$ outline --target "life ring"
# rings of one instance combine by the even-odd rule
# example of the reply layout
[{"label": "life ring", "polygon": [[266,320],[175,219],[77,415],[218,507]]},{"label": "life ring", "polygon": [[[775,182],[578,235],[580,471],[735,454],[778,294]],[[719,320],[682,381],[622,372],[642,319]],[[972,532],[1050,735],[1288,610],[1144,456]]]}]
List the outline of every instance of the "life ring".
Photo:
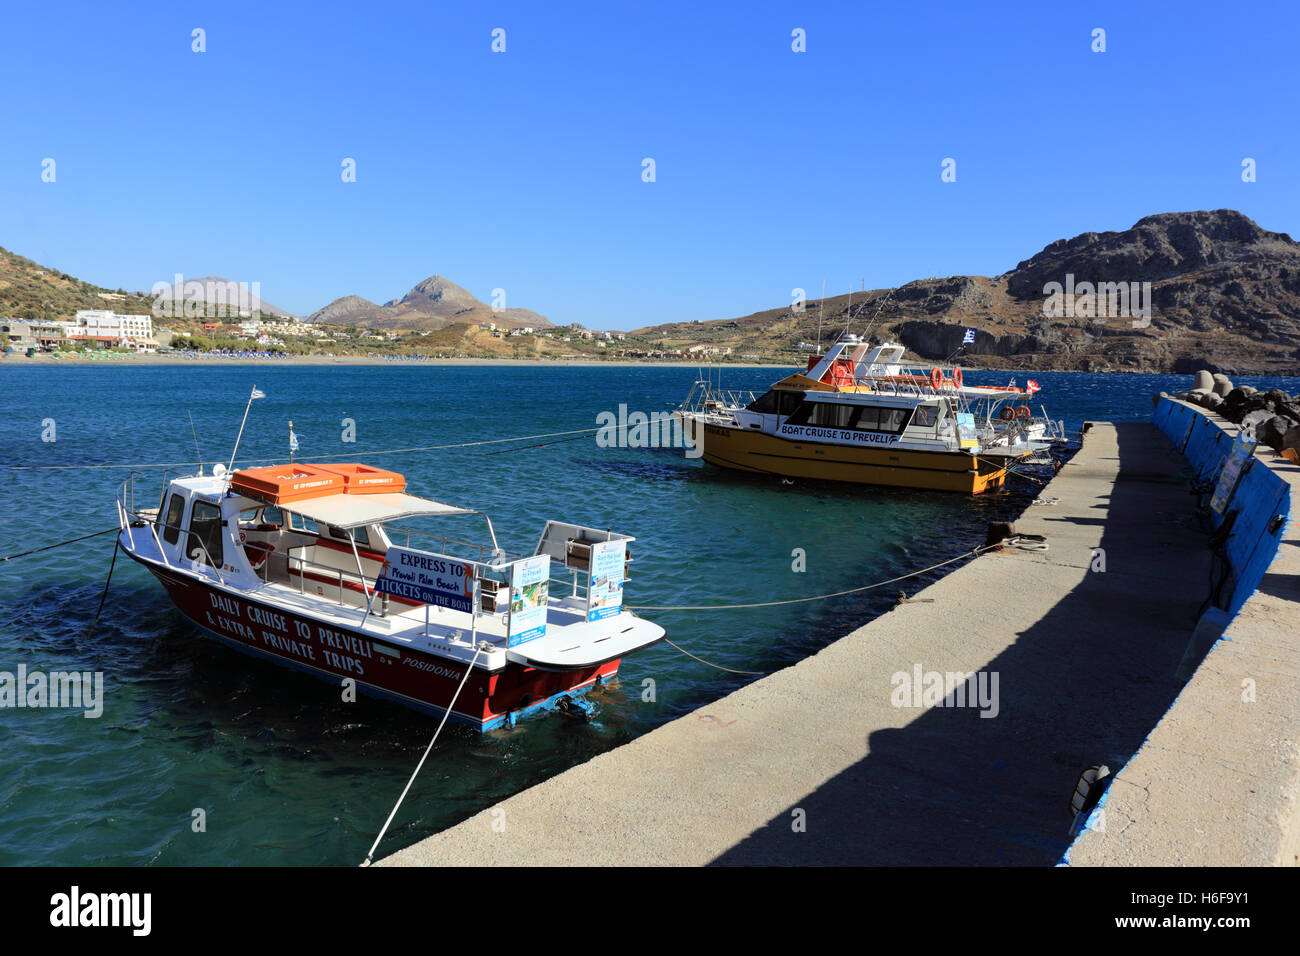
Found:
[{"label": "life ring", "polygon": [[1000,418],[1005,421],[1009,421],[1015,418],[1016,416],[1015,410],[1010,406],[1004,406],[999,413]]},{"label": "life ring", "polygon": [[1032,413],[1029,407],[1024,405],[1022,405],[1015,408],[1014,414],[1016,419],[1029,419]]},{"label": "life ring", "polygon": [[929,378],[932,388],[937,391],[941,386],[943,382],[943,374],[941,368],[935,367],[931,370]]},{"label": "life ring", "polygon": [[958,389],[962,388],[963,377],[961,367],[956,367],[953,372],[952,381],[953,385]]}]

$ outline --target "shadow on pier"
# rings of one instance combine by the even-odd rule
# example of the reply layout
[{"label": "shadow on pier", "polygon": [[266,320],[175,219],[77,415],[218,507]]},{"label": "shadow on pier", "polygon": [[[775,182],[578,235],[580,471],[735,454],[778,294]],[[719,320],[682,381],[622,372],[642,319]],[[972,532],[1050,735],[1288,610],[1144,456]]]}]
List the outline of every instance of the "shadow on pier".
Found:
[{"label": "shadow on pier", "polygon": [[[1104,511],[1095,518],[1037,513],[1052,546],[1047,561],[1084,568],[1090,553],[1085,542],[1071,548],[1071,525],[1077,540],[1096,540],[1096,524],[1104,524],[1099,545],[1105,551],[1106,573],[1085,573],[1080,583],[1062,596],[1017,592],[1015,582],[1006,582],[1007,602],[1045,601],[1041,619],[1023,631],[1005,636],[1012,642],[983,668],[999,673],[999,715],[983,719],[976,708],[934,707],[901,729],[882,729],[868,734],[869,755],[811,792],[715,859],[713,865],[1052,865],[1067,848],[1072,790],[1080,770],[1099,762],[1118,772],[1166,711],[1182,687],[1174,675],[1210,586],[1210,551],[1179,471],[1183,463],[1154,425],[1117,424],[1120,467],[1108,497],[1097,498]],[[956,642],[973,629],[997,630],[1004,625],[994,615],[978,620],[955,612],[945,623]],[[903,618],[893,626],[905,626],[910,607],[902,606],[880,619]],[[793,831],[794,809],[805,811],[806,832]],[[980,562],[1012,574],[1017,560]],[[827,720],[835,720],[835,701],[826,701]],[[920,661],[925,669],[942,669],[942,661]]]}]

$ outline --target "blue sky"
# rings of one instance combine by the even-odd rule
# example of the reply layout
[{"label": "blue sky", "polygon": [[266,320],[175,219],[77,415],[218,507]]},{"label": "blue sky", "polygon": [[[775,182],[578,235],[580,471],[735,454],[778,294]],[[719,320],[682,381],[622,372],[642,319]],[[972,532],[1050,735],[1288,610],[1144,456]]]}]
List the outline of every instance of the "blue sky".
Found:
[{"label": "blue sky", "polygon": [[[508,304],[601,329],[733,316],[788,303],[795,287],[831,294],[950,274],[1000,274],[1058,237],[1127,227],[1149,213],[1235,207],[1268,229],[1300,234],[1298,4],[1072,3],[399,4],[395,3],[8,4],[0,47],[5,96],[0,101],[0,245],[102,286],[148,289],[178,273],[259,282],[264,300],[304,315],[347,293],[383,302],[439,272],[486,300],[502,287]],[[1257,160],[1257,182],[1241,182],[1242,158]],[[941,161],[956,159],[956,183],[940,182]],[[342,159],[356,159],[357,182],[342,183]],[[506,53],[492,53],[492,29],[506,30]],[[1106,53],[1090,51],[1095,27],[1106,29]],[[806,30],[807,53],[791,51],[793,29]],[[206,30],[206,53],[191,51],[193,28]],[[641,181],[644,157],[656,160],[656,182]],[[44,158],[55,159],[56,182],[41,182]]]}]

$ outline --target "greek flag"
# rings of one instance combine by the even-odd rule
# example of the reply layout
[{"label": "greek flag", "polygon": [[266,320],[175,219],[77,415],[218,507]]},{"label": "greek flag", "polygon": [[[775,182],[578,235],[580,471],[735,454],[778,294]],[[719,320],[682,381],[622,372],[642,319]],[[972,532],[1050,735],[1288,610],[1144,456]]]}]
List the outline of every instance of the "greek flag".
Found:
[{"label": "greek flag", "polygon": [[973,344],[975,340],[975,332],[971,329],[966,329],[965,332],[962,344]]},{"label": "greek flag", "polygon": [[257,399],[265,398],[265,393],[255,387],[254,387],[251,394],[250,401]]},{"label": "greek flag", "polygon": [[297,452],[299,449],[299,443],[297,438],[292,429],[290,429],[290,448],[291,452]]}]

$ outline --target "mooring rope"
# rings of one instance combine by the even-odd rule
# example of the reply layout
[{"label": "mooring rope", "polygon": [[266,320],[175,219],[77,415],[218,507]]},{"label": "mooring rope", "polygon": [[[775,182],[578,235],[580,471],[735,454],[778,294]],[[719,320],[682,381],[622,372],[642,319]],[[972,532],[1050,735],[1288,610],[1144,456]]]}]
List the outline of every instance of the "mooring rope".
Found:
[{"label": "mooring rope", "polygon": [[361,866],[368,866],[372,861],[374,853],[432,749],[473,669],[482,651],[481,643],[466,669],[461,682],[446,709],[441,720],[422,757],[389,815]]},{"label": "mooring rope", "polygon": [[687,651],[666,637],[663,641],[687,656],[701,663],[718,670],[741,675],[766,676],[766,672],[741,670],[730,668],[707,661]]},{"label": "mooring rope", "polygon": [[874,589],[917,576],[966,558],[977,556],[988,550],[999,547],[1001,543],[990,545],[983,545],[926,568],[875,583],[855,588],[819,595],[776,601],[739,604],[729,604],[694,606],[628,606],[627,610],[644,611],[695,611],[740,609],[783,606],[824,600]]},{"label": "mooring rope", "polygon": [[[553,433],[435,445],[348,453],[360,458],[387,455],[472,447],[513,442],[582,435],[599,431],[599,426]],[[199,461],[181,462],[117,464],[46,465],[35,466],[21,465],[8,465],[9,470],[86,470],[168,468],[178,468],[199,465]],[[275,458],[252,458],[238,459],[241,464],[278,463],[283,461],[283,456]],[[318,455],[297,458],[298,461],[334,460],[338,455]]]},{"label": "mooring rope", "polygon": [[89,640],[93,635],[105,603],[115,566],[116,557],[120,548],[120,538],[115,541],[115,546],[108,573],[97,610],[85,639]]},{"label": "mooring rope", "polygon": [[6,562],[11,560],[60,547],[69,544],[74,543],[103,535],[112,532],[116,532],[120,530],[117,526],[97,532],[68,540],[54,544],[7,556],[0,559],[0,563]]}]

